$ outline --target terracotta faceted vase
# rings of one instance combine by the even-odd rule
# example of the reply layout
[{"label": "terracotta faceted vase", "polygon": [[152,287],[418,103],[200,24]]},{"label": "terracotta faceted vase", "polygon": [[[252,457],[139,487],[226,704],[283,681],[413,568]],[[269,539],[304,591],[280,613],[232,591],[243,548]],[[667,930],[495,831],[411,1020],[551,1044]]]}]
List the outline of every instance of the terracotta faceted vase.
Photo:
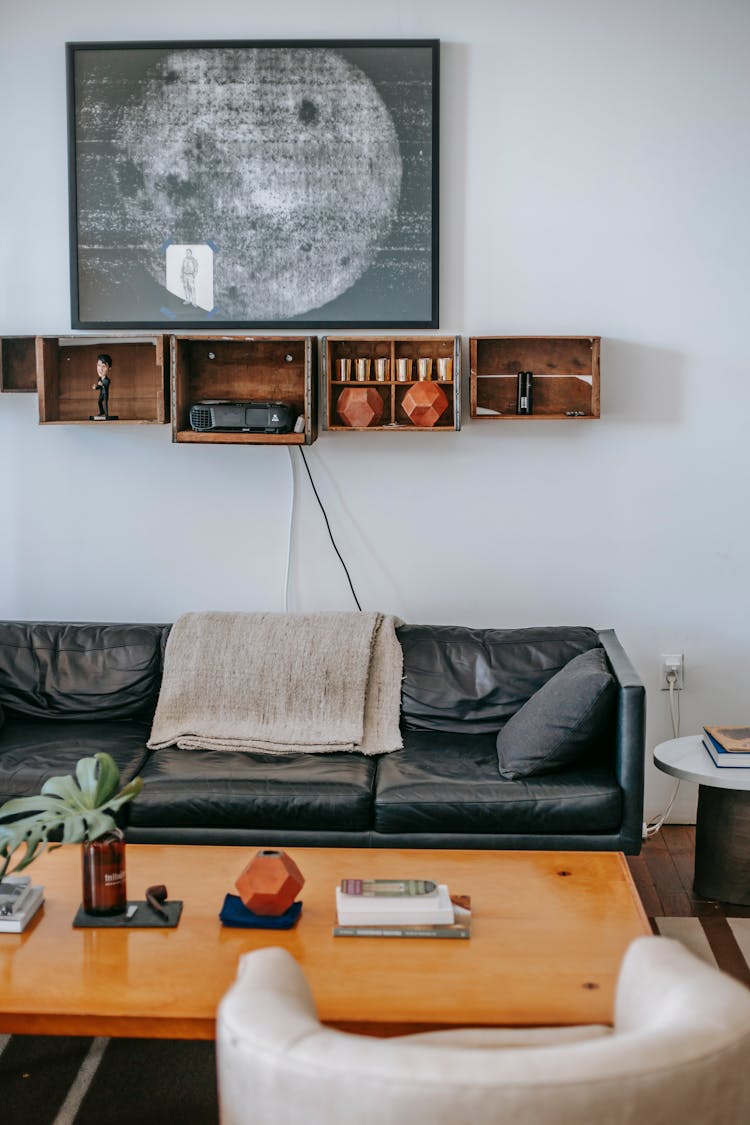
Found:
[{"label": "terracotta faceted vase", "polygon": [[337,413],[345,425],[357,428],[366,428],[377,423],[383,414],[384,404],[383,400],[377,389],[373,387],[347,387],[341,392],[336,405]]},{"label": "terracotta faceted vase", "polygon": [[404,411],[414,425],[424,427],[432,427],[438,421],[449,405],[447,396],[441,387],[433,382],[424,381],[412,385],[404,396],[402,404]]},{"label": "terracotta faceted vase", "polygon": [[284,914],[292,904],[304,884],[304,878],[294,861],[282,850],[263,849],[257,852],[238,877],[235,885],[241,899],[246,908],[257,915],[276,916]]}]

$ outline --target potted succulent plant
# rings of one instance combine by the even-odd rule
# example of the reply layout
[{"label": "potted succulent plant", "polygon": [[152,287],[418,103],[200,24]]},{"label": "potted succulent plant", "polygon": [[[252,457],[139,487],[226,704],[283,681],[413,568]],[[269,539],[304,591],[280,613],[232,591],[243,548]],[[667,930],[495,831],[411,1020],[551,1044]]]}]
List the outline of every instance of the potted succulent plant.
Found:
[{"label": "potted succulent plant", "polygon": [[8,872],[14,854],[22,847],[26,850],[12,870],[21,871],[48,848],[52,849],[70,843],[83,843],[83,902],[85,911],[95,914],[123,913],[127,906],[125,875],[125,841],[113,814],[140,792],[143,782],[137,777],[120,789],[120,777],[117,765],[109,754],[102,752],[80,759],[74,774],[50,778],[44,784],[38,796],[12,799],[0,807],[0,879]]}]

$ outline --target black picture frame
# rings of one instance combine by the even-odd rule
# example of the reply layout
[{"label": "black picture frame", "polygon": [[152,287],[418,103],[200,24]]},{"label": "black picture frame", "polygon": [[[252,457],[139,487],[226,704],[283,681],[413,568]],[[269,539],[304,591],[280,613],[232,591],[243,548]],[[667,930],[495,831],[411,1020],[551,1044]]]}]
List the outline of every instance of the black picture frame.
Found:
[{"label": "black picture frame", "polygon": [[375,40],[346,39],[66,43],[68,115],[71,320],[73,329],[182,329],[438,327],[439,39]]}]

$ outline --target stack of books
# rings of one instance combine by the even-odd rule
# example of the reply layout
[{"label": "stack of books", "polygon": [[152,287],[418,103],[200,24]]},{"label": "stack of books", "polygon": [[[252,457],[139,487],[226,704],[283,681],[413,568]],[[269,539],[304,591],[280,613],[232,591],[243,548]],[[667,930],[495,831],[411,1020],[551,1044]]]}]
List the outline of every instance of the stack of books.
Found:
[{"label": "stack of books", "polygon": [[30,876],[10,875],[0,880],[0,932],[22,932],[37,912],[44,899],[44,890],[42,886],[32,884]]},{"label": "stack of books", "polygon": [[716,766],[720,768],[750,768],[750,726],[705,726],[703,730],[703,744]]},{"label": "stack of books", "polygon": [[447,886],[427,880],[378,880],[344,879],[336,890],[337,924],[333,929],[334,936],[467,938],[470,934],[471,910],[469,895],[449,895]]}]

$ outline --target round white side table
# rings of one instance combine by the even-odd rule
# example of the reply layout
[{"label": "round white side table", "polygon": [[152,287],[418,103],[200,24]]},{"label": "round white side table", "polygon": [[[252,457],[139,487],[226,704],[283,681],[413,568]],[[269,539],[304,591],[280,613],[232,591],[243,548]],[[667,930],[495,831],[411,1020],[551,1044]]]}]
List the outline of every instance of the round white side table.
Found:
[{"label": "round white side table", "polygon": [[696,832],[694,891],[703,897],[740,905],[750,905],[750,767],[721,768],[716,766],[703,744],[701,736],[688,736],[660,743],[653,751],[654,764],[662,771],[675,777],[697,783],[699,787]]}]

